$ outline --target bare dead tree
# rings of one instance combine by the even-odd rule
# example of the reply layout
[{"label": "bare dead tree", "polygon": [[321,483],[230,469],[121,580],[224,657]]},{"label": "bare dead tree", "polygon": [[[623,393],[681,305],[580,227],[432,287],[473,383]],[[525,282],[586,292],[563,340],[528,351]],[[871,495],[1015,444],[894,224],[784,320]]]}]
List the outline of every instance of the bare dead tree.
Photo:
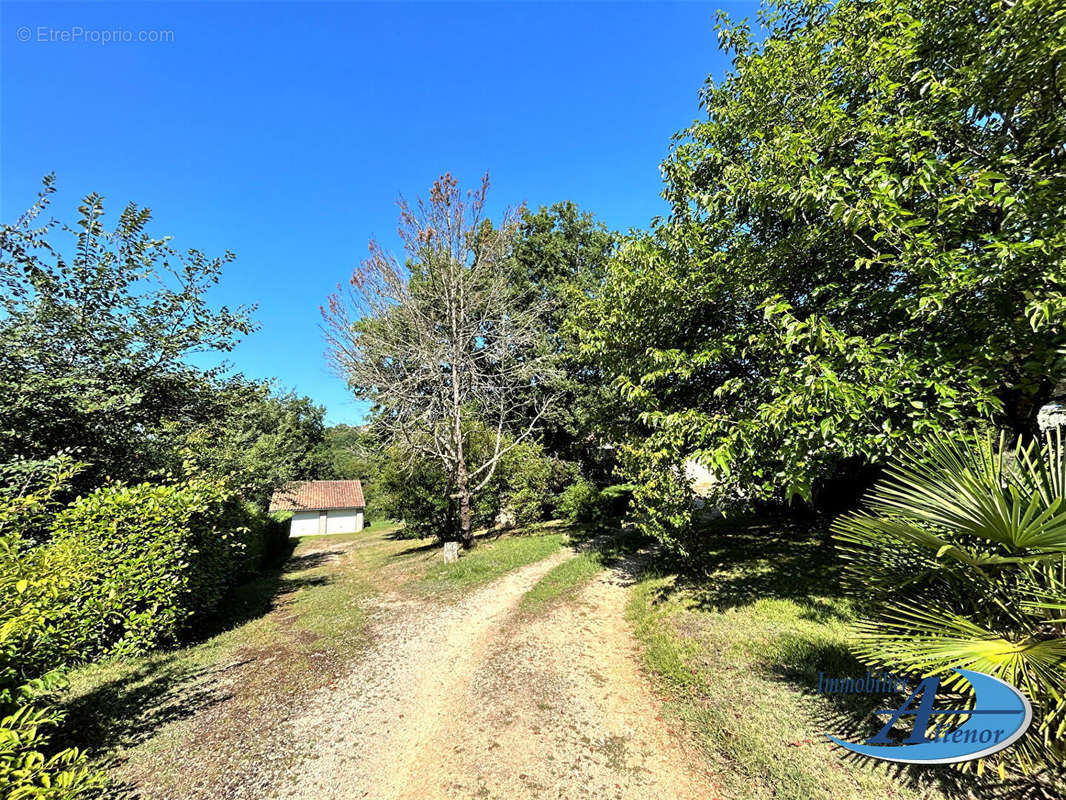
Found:
[{"label": "bare dead tree", "polygon": [[[462,193],[450,173],[434,182],[428,200],[418,199],[413,207],[401,198],[399,233],[408,259],[403,263],[372,239],[369,256],[353,273],[347,287],[338,286],[323,311],[330,363],[359,397],[373,402],[376,426],[386,442],[440,460],[446,469],[460,515],[458,537],[465,548],[473,545],[471,498],[490,482],[501,456],[534,433],[552,395],[541,390],[549,376],[549,363],[537,354],[539,308],[519,304],[507,267],[518,217],[509,210],[497,226],[483,216],[489,181],[486,173],[478,190]],[[495,431],[495,447],[483,462],[470,465],[466,437],[471,423],[479,423]]]}]

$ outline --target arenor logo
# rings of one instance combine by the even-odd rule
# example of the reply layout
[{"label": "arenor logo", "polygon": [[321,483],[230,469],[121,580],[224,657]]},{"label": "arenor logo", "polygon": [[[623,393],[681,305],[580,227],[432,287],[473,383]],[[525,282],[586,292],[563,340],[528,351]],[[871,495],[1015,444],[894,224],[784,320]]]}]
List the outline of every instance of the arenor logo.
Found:
[{"label": "arenor logo", "polygon": [[[878,734],[861,744],[849,742],[827,734],[829,739],[851,752],[886,761],[917,764],[946,764],[982,758],[1004,749],[1020,739],[1032,721],[1032,708],[1026,697],[1014,687],[991,675],[964,669],[954,669],[973,686],[974,708],[964,709],[938,708],[934,706],[940,678],[930,677],[924,678],[899,708],[875,712],[888,718]],[[893,738],[895,726],[901,722],[910,728],[910,734],[901,740]]]}]

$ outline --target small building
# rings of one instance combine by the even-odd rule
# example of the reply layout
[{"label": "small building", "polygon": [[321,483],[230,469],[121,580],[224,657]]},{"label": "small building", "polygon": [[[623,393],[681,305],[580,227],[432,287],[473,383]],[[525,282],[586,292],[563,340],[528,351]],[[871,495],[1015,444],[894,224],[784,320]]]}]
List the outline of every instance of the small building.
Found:
[{"label": "small building", "polygon": [[270,512],[284,511],[293,512],[290,524],[290,537],[323,534],[338,534],[360,532],[364,526],[365,504],[360,480],[341,480],[337,481],[310,481],[292,482],[274,492],[269,507]]}]

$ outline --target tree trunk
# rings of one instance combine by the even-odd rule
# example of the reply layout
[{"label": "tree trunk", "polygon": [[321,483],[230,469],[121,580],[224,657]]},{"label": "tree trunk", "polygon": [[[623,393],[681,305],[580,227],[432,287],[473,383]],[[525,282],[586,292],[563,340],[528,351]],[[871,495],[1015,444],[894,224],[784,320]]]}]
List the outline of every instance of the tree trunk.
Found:
[{"label": "tree trunk", "polygon": [[465,462],[460,462],[458,466],[457,483],[457,491],[459,502],[460,541],[464,549],[471,549],[474,545],[474,539],[472,529],[471,494]]},{"label": "tree trunk", "polygon": [[462,398],[460,392],[460,377],[459,365],[464,358],[460,342],[459,324],[462,311],[462,280],[453,280],[453,290],[449,305],[452,339],[452,358],[450,368],[451,377],[452,425],[453,445],[455,456],[455,479],[459,503],[459,528],[460,542],[464,549],[472,548],[474,544],[472,525],[470,484],[465,458],[464,440],[462,426]]},{"label": "tree trunk", "polygon": [[472,529],[471,496],[468,471],[466,467],[461,415],[461,407],[458,396],[458,392],[454,388],[457,384],[458,377],[453,364],[452,373],[454,407],[452,411],[453,417],[452,423],[453,447],[456,455],[455,466],[455,480],[456,490],[459,506],[459,541],[465,549],[473,548],[474,544]]}]

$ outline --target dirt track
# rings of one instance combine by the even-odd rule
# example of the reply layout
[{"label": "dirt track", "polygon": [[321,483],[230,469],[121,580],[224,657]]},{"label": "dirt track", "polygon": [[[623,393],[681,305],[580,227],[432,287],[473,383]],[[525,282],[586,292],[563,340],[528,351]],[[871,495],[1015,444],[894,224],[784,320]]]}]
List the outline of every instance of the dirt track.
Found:
[{"label": "dirt track", "polygon": [[659,715],[660,704],[639,673],[633,640],[624,616],[628,579],[624,569],[608,570],[572,600],[545,614],[528,618],[517,611],[522,595],[555,565],[574,555],[566,551],[508,574],[457,603],[380,599],[374,609],[375,645],[344,678],[309,698],[286,732],[299,751],[294,767],[280,781],[274,796],[282,800],[490,798],[626,798],[683,800],[715,797],[711,780],[695,766],[701,762],[669,730]]}]

